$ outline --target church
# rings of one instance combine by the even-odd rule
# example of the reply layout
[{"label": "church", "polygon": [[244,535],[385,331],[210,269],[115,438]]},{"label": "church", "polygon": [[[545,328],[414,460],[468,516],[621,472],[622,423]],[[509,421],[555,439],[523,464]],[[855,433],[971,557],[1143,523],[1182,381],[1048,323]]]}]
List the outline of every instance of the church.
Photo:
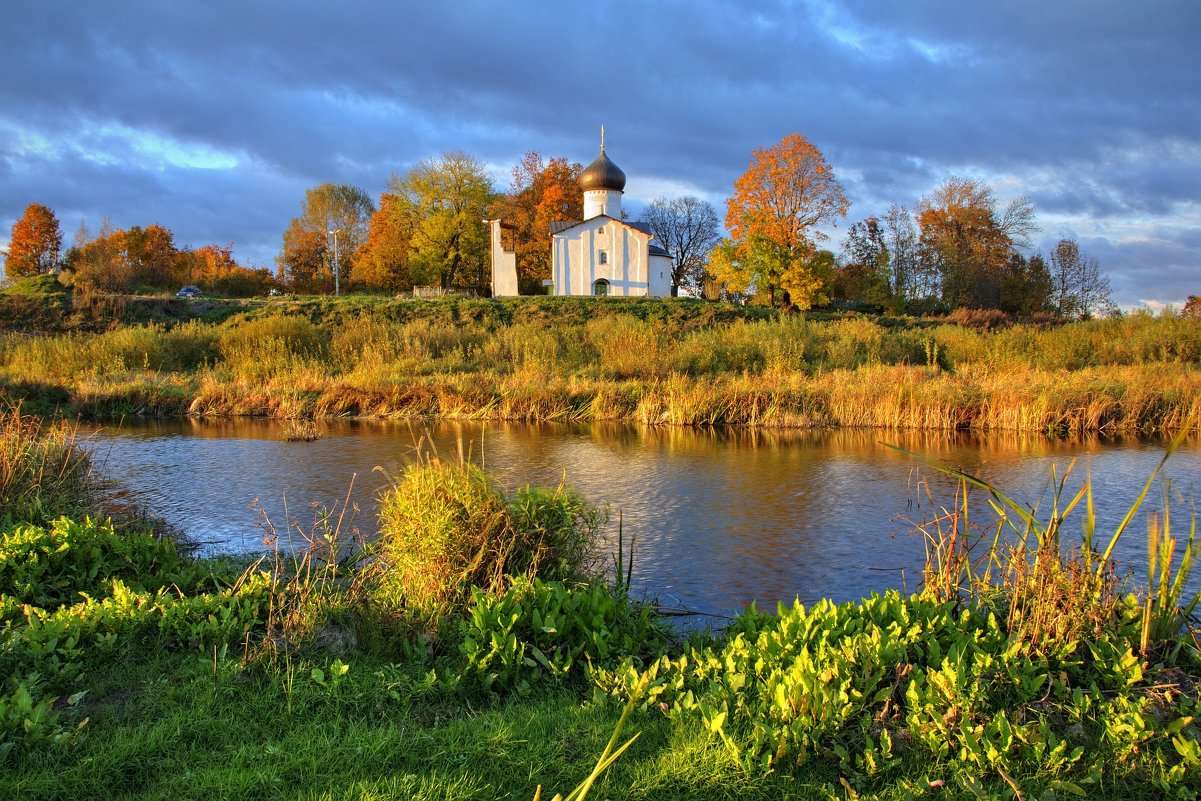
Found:
[{"label": "church", "polygon": [[[552,223],[549,231],[552,267],[549,295],[666,297],[671,294],[671,257],[664,248],[652,242],[654,235],[647,226],[622,220],[621,201],[626,181],[625,173],[605,154],[603,128],[599,156],[578,176],[583,195],[583,220]],[[492,257],[492,292],[494,297],[519,295],[515,253],[504,248],[502,242],[503,220],[490,220]]]}]

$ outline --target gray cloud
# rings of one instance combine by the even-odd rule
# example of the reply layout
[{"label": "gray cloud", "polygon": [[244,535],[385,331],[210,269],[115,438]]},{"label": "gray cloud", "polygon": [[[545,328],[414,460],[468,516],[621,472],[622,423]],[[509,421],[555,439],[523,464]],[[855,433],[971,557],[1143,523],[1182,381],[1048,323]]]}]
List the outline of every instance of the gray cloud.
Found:
[{"label": "gray cloud", "polygon": [[848,223],[899,202],[911,205],[949,175],[972,175],[1038,202],[1047,229],[1087,230],[1122,302],[1183,299],[1195,260],[1197,186],[1201,184],[1201,100],[1194,76],[1201,68],[1191,34],[1201,28],[1201,6],[1168,0],[1099,6],[1086,0],[1028,0],[1002,4],[787,1],[747,5],[713,0],[623,0],[598,6],[471,0],[450,4],[406,4],[220,1],[197,4],[20,0],[9,5],[0,45],[0,238],[30,201],[52,204],[69,233],[83,216],[95,230],[105,213],[119,226],[158,223],[173,229],[180,243],[233,242],[239,259],[268,265],[306,187],[325,181],[351,182],[377,194],[392,174],[446,150],[462,149],[498,167],[497,180],[527,149],[587,162],[596,153],[598,124],[606,124],[610,153],[631,177],[631,205],[636,187],[670,184],[720,200],[747,164],[752,150],[799,131],[824,150],[855,202]]}]

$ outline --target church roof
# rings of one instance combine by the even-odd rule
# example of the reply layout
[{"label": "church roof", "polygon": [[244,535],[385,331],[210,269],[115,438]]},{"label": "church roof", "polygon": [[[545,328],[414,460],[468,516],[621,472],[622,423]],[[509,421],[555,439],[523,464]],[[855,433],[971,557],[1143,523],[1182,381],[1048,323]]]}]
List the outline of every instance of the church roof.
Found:
[{"label": "church roof", "polygon": [[[569,220],[565,221],[552,221],[549,225],[551,234],[553,235],[590,221]],[[649,234],[653,237],[654,233],[648,224],[640,222],[618,220],[604,215],[600,215],[605,219],[633,228],[645,234]],[[650,255],[666,256],[670,258],[670,253],[663,247],[652,241],[648,245]]]},{"label": "church roof", "polygon": [[626,183],[626,177],[623,171],[606,156],[602,143],[600,154],[579,176],[579,185],[583,191],[596,190],[612,190],[623,191]]}]

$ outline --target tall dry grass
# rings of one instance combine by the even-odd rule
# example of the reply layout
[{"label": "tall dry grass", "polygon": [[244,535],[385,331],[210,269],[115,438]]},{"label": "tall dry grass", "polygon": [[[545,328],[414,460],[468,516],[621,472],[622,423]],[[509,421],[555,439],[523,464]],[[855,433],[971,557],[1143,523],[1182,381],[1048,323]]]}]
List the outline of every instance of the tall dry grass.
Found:
[{"label": "tall dry grass", "polygon": [[0,524],[22,521],[43,524],[61,515],[80,515],[90,511],[91,502],[90,481],[90,462],[86,453],[76,445],[76,428],[63,423],[44,423],[34,418],[23,416],[18,408],[0,409]]},{"label": "tall dry grass", "polygon": [[631,305],[628,315],[611,303],[595,316],[518,313],[500,304],[511,320],[459,311],[458,318],[394,319],[368,309],[324,324],[298,313],[236,318],[221,324],[135,327],[100,334],[0,339],[0,385],[70,396],[73,411],[101,416],[140,414],[262,415],[291,418],[346,415],[385,417],[473,417],[532,421],[623,420],[676,425],[828,426],[1057,432],[1173,430],[1198,425],[1201,321],[1171,316],[1136,315],[1049,328],[1021,325],[990,329],[915,321],[875,320],[863,317],[816,321],[797,316],[700,324],[651,318],[652,305]]}]

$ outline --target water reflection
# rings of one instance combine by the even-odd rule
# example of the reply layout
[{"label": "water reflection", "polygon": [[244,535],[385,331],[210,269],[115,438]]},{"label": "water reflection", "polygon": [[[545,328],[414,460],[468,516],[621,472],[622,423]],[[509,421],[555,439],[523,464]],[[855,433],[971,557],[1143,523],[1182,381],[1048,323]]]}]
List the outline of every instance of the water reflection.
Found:
[{"label": "water reflection", "polygon": [[[263,420],[187,420],[130,424],[96,430],[88,441],[107,471],[149,507],[213,549],[257,549],[261,535],[257,505],[277,524],[290,518],[303,527],[312,521],[312,505],[333,505],[350,493],[361,510],[352,523],[368,532],[374,529],[375,496],[421,452],[480,462],[506,485],[570,483],[593,502],[610,506],[612,536],[619,512],[626,532],[638,536],[636,575],[646,593],[668,603],[718,615],[755,601],[772,607],[779,600],[853,599],[889,587],[916,589],[924,547],[904,518],[921,519],[933,510],[919,482],[926,480],[937,504],[953,503],[955,485],[889,443],[987,478],[1031,506],[1047,505],[1051,465],[1062,471],[1074,457],[1080,460],[1067,487],[1072,491],[1093,471],[1100,532],[1112,531],[1163,453],[1164,443],[1135,438],[1058,440],[1015,434],[898,433],[873,431],[699,430],[603,424],[576,426],[450,422],[427,428],[402,422],[335,421],[324,425],[322,439],[311,443],[287,442],[285,426]],[[1187,492],[1201,464],[1201,449],[1195,439],[1169,462],[1167,473]],[[1138,526],[1118,554],[1131,565],[1142,561],[1145,528]]]}]

